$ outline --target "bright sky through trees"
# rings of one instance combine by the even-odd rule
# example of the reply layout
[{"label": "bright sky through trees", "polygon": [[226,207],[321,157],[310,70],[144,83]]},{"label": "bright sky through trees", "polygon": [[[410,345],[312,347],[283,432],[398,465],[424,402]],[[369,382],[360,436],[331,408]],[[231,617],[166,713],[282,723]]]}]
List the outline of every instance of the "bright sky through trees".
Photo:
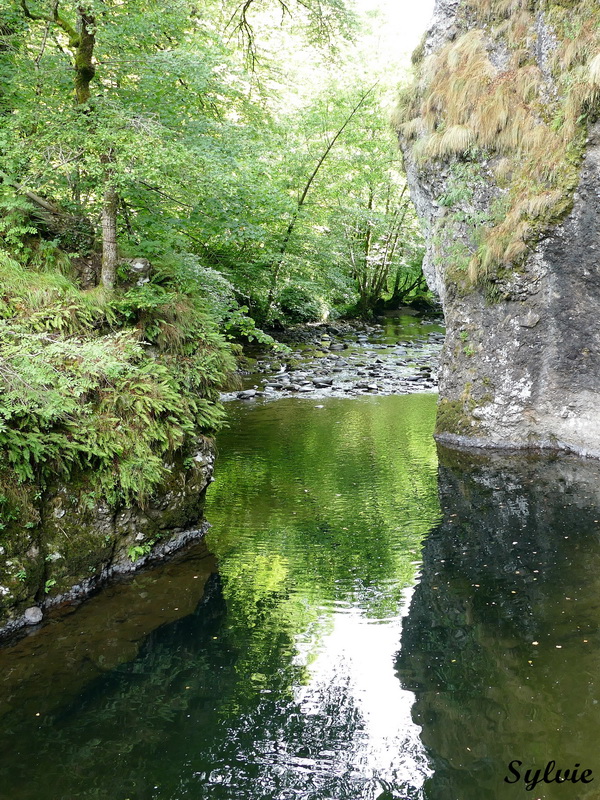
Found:
[{"label": "bright sky through trees", "polygon": [[364,14],[373,19],[373,49],[378,52],[380,61],[388,63],[391,68],[397,65],[408,66],[410,62],[410,54],[416,47],[430,23],[433,11],[434,0],[422,0],[418,2],[411,0],[356,0],[356,7],[360,14]]}]

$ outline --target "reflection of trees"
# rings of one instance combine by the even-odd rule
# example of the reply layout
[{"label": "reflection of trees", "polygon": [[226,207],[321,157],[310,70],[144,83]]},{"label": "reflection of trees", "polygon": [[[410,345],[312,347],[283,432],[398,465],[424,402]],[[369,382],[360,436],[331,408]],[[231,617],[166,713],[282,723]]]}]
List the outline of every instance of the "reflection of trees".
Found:
[{"label": "reflection of trees", "polygon": [[[335,798],[356,798],[356,786],[365,780],[350,773],[352,745],[360,719],[347,685],[330,685],[314,704],[316,712],[306,715],[289,687],[300,682],[303,668],[292,664],[293,644],[283,630],[271,637],[268,660],[261,649],[263,674],[240,675],[240,664],[251,670],[247,654],[253,643],[227,633],[226,611],[218,578],[214,575],[195,613],[156,630],[149,636],[135,659],[92,683],[77,700],[46,720],[38,730],[13,730],[13,745],[20,755],[12,754],[10,771],[0,773],[3,788],[13,800],[37,797],[130,798],[172,797],[189,791],[191,797],[256,799],[258,789],[276,796],[288,789],[313,788]],[[351,779],[356,782],[352,791],[346,786]],[[46,794],[49,783],[53,786],[53,795]]]},{"label": "reflection of trees", "polygon": [[[597,736],[600,720],[599,647],[597,614],[600,565],[600,465],[564,457],[559,460],[519,456],[458,454],[440,450],[440,499],[445,513],[442,524],[426,541],[421,583],[417,586],[403,632],[399,667],[402,684],[417,694],[413,717],[423,728],[422,736],[436,769],[426,796],[432,800],[491,798],[505,799],[507,787],[503,780],[508,762],[514,759],[543,767],[551,758],[571,769],[576,761],[592,768],[597,764]],[[581,784],[569,788],[544,787],[545,797],[587,797]]]},{"label": "reflection of trees", "polygon": [[[145,800],[224,798],[228,800],[285,800],[289,797],[374,800],[384,789],[368,770],[368,736],[354,686],[343,669],[329,682],[311,682],[311,661],[332,625],[333,609],[353,607],[360,619],[396,615],[402,589],[412,581],[421,538],[438,517],[434,447],[431,441],[434,397],[395,397],[333,404],[330,416],[315,414],[311,405],[283,402],[248,413],[221,443],[221,465],[208,516],[212,523],[211,544],[219,557],[220,575],[210,579],[204,596],[194,613],[162,625],[131,649],[129,658],[116,660],[114,669],[99,676],[96,670],[86,689],[71,693],[59,709],[54,705],[36,721],[29,713],[16,716],[0,765],[1,789],[13,800],[64,797]],[[178,607],[176,582],[167,601]]]},{"label": "reflection of trees", "polygon": [[[311,403],[288,401],[241,412],[241,425],[235,419],[221,438],[217,481],[211,489],[207,517],[214,526],[208,541],[218,556],[230,622],[236,638],[244,637],[247,629],[253,632],[236,666],[239,676],[254,676],[239,682],[230,701],[234,708],[262,690],[261,680],[275,668],[287,641],[286,659],[295,656],[297,636],[311,629],[313,652],[328,626],[325,609],[338,601],[358,606],[371,618],[397,615],[403,589],[413,581],[416,560],[422,537],[438,517],[434,446],[431,437],[435,400],[434,396],[384,397],[374,401],[331,402],[317,415]],[[288,690],[306,681],[306,674],[297,667],[295,675],[289,675]],[[256,442],[260,442],[260,456],[257,464]]]},{"label": "reflection of trees", "polygon": [[235,778],[235,796],[252,800],[257,797],[296,797],[301,790],[301,796],[311,797],[352,798],[361,797],[357,790],[365,780],[362,775],[353,774],[352,761],[354,745],[361,721],[349,684],[336,683],[320,689],[319,693],[311,698],[311,713],[306,713],[301,704],[288,694],[284,701],[276,695],[265,694],[257,707],[247,709],[241,716],[231,720],[227,741],[236,743],[235,750],[228,748],[219,754],[224,764],[237,764]]},{"label": "reflection of trees", "polygon": [[[434,396],[413,396],[330,402],[316,415],[311,403],[286,401],[241,412],[244,429],[233,420],[230,430],[221,435],[217,480],[209,493],[207,517],[215,527],[208,540],[220,559],[228,602],[235,602],[236,593],[248,590],[247,580],[259,588],[265,585],[265,570],[273,570],[272,559],[280,564],[281,585],[293,586],[318,601],[350,598],[354,587],[371,614],[384,616],[397,610],[401,588],[413,582],[415,557],[422,538],[438,518],[435,451],[430,435],[435,403]],[[370,590],[390,580],[385,592]]]}]

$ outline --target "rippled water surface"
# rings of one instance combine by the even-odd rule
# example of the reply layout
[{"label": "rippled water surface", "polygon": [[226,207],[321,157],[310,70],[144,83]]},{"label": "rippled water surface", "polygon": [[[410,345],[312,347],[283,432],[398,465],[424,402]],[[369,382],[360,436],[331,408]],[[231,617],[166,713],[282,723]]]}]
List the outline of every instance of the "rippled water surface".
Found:
[{"label": "rippled water surface", "polygon": [[402,625],[419,562],[423,536],[439,521],[435,448],[431,436],[436,398],[430,394],[320,402],[291,399],[269,404],[229,404],[230,426],[220,437],[218,468],[206,512],[213,526],[205,544],[192,549],[177,561],[107,590],[64,618],[0,653],[3,696],[0,700],[0,797],[10,799],[240,798],[246,800],[297,798],[367,800],[397,796],[418,797],[430,767],[410,712],[415,696],[401,686],[395,672]]},{"label": "rippled water surface", "polygon": [[247,705],[241,704],[243,726],[252,732],[235,750],[236,769],[231,796],[263,797],[376,798],[388,787],[414,798],[429,769],[410,711],[414,696],[401,687],[393,668],[400,641],[401,621],[416,574],[422,538],[439,519],[435,449],[431,437],[435,397],[423,395],[354,400],[330,400],[317,409],[311,402],[294,400],[233,410],[231,429],[221,440],[225,456],[221,461],[208,513],[215,526],[207,541],[219,558],[224,598],[232,615],[231,628],[246,645],[237,669],[251,681],[243,686]]},{"label": "rippled water surface", "polygon": [[[434,395],[417,395],[229,404],[230,426],[220,437],[217,479],[210,489],[207,515],[213,525],[206,540],[172,561],[110,588],[0,653],[0,800],[402,800],[596,800],[600,795],[600,463],[575,459],[453,452],[433,447]],[[552,763],[562,770],[591,770],[592,783],[539,783],[528,791],[523,777]],[[510,762],[518,766],[519,782],[508,784]]]}]

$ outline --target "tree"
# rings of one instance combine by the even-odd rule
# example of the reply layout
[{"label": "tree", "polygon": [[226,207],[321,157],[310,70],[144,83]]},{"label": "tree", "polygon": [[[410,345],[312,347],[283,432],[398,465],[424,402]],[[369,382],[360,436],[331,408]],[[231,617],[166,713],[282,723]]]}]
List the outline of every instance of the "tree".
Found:
[{"label": "tree", "polygon": [[307,199],[309,192],[314,181],[334,146],[352,120],[359,111],[361,107],[374,87],[372,87],[363,94],[347,116],[343,120],[342,124],[327,141],[325,148],[318,158],[314,167],[301,190],[298,197],[297,206],[292,215],[283,235],[279,250],[270,267],[272,272],[270,289],[267,297],[266,310],[267,316],[273,301],[274,293],[276,289],[279,273],[289,245],[291,237]]}]

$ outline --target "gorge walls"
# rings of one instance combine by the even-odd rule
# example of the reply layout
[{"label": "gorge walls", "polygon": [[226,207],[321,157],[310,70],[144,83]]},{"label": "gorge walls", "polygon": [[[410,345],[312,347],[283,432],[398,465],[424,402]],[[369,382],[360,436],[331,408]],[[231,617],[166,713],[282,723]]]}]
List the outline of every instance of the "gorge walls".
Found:
[{"label": "gorge walls", "polygon": [[446,317],[447,334],[441,375],[436,437],[447,443],[503,447],[555,448],[600,457],[600,260],[600,8],[595,1],[545,0],[437,0],[431,29],[413,58],[417,78],[401,98],[397,121],[412,197],[427,229],[428,246],[424,267],[431,288],[439,293]]}]

